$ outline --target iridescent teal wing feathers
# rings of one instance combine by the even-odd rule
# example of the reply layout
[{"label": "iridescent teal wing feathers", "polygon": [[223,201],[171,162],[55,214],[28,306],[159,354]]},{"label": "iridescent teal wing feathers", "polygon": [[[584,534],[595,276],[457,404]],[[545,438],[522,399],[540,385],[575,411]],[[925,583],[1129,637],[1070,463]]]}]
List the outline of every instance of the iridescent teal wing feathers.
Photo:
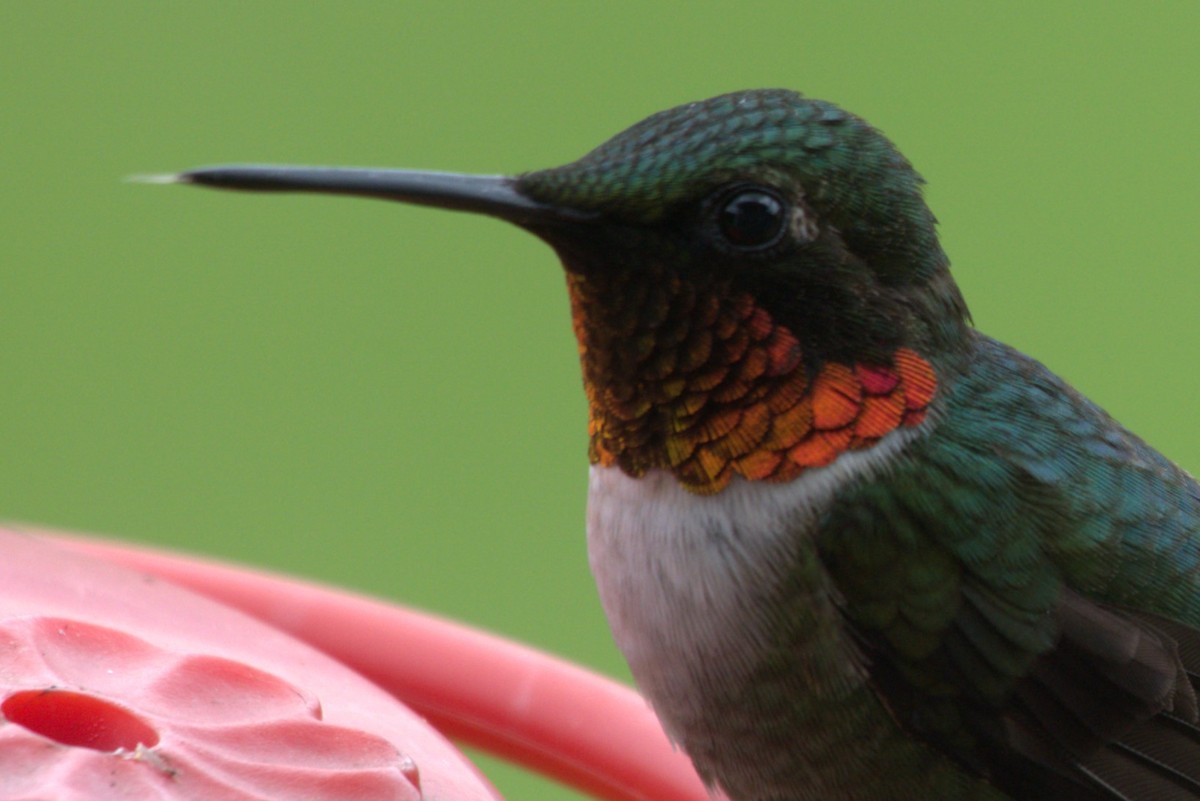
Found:
[{"label": "iridescent teal wing feathers", "polygon": [[1200,489],[1189,477],[1035,362],[980,336],[972,371],[951,386],[933,435],[914,446],[892,471],[839,500],[822,529],[821,553],[845,597],[845,613],[868,647],[878,688],[904,729],[944,749],[1018,798],[1153,801],[1200,798],[1200,741],[1196,696],[1200,673]]}]

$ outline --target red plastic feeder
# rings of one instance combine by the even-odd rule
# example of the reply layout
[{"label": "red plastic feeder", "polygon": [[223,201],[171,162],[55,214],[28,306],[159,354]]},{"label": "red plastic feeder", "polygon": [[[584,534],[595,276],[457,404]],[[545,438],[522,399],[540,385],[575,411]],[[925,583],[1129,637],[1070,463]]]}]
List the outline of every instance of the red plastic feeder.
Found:
[{"label": "red plastic feeder", "polygon": [[640,696],[621,685],[531,649],[411,610],[318,586],[198,560],[92,540],[0,530],[0,797],[15,801],[54,798],[66,801],[144,798],[236,801],[254,799],[491,801],[499,795],[437,729],[604,798],[632,801],[706,801],[710,798],[684,757],[671,748]]}]

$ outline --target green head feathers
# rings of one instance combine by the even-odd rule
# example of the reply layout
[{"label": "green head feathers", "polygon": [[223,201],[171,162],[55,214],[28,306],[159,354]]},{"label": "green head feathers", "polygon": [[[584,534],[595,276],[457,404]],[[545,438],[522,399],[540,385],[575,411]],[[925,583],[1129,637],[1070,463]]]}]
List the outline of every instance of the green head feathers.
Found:
[{"label": "green head feathers", "polygon": [[821,219],[841,232],[851,250],[876,255],[876,269],[886,269],[892,262],[901,271],[935,270],[943,260],[934,231],[935,220],[922,199],[920,176],[883,135],[859,118],[827,102],[807,98],[789,90],[755,90],[724,95],[659,112],[619,134],[574,163],[556,168],[528,173],[517,179],[519,191],[539,201],[593,211],[631,222],[654,223],[732,182],[761,183],[799,193]]}]

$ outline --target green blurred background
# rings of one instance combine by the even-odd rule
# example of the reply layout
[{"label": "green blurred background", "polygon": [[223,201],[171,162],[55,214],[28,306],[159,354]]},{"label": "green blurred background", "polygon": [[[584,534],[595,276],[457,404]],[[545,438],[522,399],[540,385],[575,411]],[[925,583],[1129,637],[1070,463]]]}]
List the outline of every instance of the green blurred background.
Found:
[{"label": "green blurred background", "polygon": [[[568,161],[654,110],[734,89],[783,85],[841,103],[886,130],[929,180],[929,196],[978,326],[1042,359],[1185,467],[1200,469],[1200,326],[1196,321],[1200,199],[1200,3],[847,3],[671,4],[477,3],[34,3],[0,3],[0,343],[0,516],[182,548],[332,582],[448,614],[625,678],[587,575],[584,538],[585,412],[562,280],[553,253],[529,236],[495,221],[373,202],[297,197],[253,197],[121,183],[124,175],[233,161],[383,165],[510,173]],[[484,767],[511,799],[570,798],[572,793],[485,760]]]}]

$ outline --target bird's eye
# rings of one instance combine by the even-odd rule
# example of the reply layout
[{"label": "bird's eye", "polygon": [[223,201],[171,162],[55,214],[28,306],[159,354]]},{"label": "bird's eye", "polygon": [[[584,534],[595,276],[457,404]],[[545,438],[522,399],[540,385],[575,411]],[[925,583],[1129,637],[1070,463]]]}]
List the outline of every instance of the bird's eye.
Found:
[{"label": "bird's eye", "polygon": [[727,243],[739,249],[754,250],[765,248],[777,242],[785,230],[787,219],[787,209],[783,201],[775,194],[762,188],[744,188],[731,193],[720,202],[717,208],[717,226],[721,235]]}]

